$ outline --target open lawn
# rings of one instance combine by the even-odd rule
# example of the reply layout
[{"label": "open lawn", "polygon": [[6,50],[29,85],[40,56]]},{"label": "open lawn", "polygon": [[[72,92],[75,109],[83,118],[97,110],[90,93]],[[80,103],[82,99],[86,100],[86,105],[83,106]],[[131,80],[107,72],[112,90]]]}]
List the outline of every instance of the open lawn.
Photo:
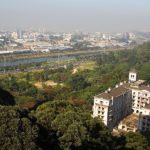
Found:
[{"label": "open lawn", "polygon": [[86,62],[82,63],[77,67],[73,69],[72,73],[74,74],[79,71],[89,70],[93,70],[94,69],[96,65],[94,61],[89,61],[91,62]]},{"label": "open lawn", "polygon": [[38,88],[38,89],[42,89],[43,87],[43,85],[49,86],[53,86],[62,85],[60,86],[64,85],[62,83],[60,84],[55,82],[51,80],[49,80],[45,82],[38,82],[34,83],[34,86]]}]

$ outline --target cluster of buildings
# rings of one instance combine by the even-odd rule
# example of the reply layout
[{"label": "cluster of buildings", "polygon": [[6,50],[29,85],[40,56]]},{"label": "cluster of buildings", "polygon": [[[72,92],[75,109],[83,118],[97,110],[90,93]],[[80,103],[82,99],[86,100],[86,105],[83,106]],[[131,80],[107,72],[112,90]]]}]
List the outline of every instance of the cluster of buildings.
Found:
[{"label": "cluster of buildings", "polygon": [[16,30],[18,31],[8,32],[0,32],[0,47],[1,51],[6,50],[3,52],[8,53],[14,52],[12,51],[14,50],[32,50],[32,52],[49,52],[52,50],[61,50],[70,49],[72,48],[70,44],[71,36],[73,36],[69,33],[58,34],[41,32],[37,31],[28,31]]},{"label": "cluster of buildings", "polygon": [[118,33],[114,34],[108,33],[103,33],[97,32],[93,34],[87,34],[84,38],[85,41],[89,42],[91,47],[94,46],[103,48],[108,47],[128,47],[135,39],[135,34],[133,33]]},{"label": "cluster of buildings", "polygon": [[136,80],[138,79],[137,72],[133,70],[129,72],[129,80],[127,83],[126,81],[122,82],[112,89],[110,88],[104,92],[94,97],[93,112],[93,117],[97,117],[101,118],[105,125],[111,130],[116,130],[121,132],[125,131],[126,132],[130,131],[134,132],[138,131],[138,130],[143,132],[148,131],[150,131],[150,85],[146,85],[144,80]]},{"label": "cluster of buildings", "polygon": [[6,32],[0,32],[0,43],[7,39],[7,45],[5,42],[5,48],[8,49],[18,49],[18,45],[23,47],[21,48],[24,49],[29,49],[34,51],[47,52],[54,50],[69,50],[77,48],[85,48],[83,49],[90,48],[102,48],[123,47],[128,47],[134,41],[136,37],[134,33],[102,33],[98,32],[92,33],[85,33],[81,32],[67,33],[62,32],[60,33],[54,33],[43,31],[30,31],[16,30],[18,31]]}]

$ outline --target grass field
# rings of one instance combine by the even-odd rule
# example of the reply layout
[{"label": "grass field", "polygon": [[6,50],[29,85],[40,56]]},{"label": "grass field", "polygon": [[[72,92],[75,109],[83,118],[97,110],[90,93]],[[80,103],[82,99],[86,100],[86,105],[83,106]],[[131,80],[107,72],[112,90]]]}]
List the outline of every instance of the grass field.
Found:
[{"label": "grass field", "polygon": [[64,84],[60,84],[55,82],[51,80],[49,80],[45,82],[38,82],[34,83],[34,86],[38,88],[38,89],[42,89],[43,87],[43,85],[50,86],[54,87],[53,86],[61,85],[62,86]]},{"label": "grass field", "polygon": [[96,66],[95,62],[91,61],[89,62],[85,62],[80,64],[78,67],[74,68],[72,73],[74,74],[79,71],[89,70],[93,70]]}]

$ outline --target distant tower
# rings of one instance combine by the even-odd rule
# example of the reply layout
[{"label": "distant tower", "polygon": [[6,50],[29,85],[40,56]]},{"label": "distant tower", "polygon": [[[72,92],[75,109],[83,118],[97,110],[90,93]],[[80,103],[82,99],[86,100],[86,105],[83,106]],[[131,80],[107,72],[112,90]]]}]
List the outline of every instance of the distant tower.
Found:
[{"label": "distant tower", "polygon": [[17,30],[17,35],[18,39],[23,39],[23,31],[21,30]]},{"label": "distant tower", "polygon": [[135,70],[131,70],[129,73],[129,82],[133,82],[137,81],[137,71]]}]

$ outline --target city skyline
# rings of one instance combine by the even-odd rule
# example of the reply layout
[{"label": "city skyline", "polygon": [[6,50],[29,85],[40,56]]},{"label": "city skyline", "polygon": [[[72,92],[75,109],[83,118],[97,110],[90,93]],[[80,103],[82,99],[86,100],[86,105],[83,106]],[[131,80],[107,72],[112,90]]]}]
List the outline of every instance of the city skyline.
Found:
[{"label": "city skyline", "polygon": [[150,2],[146,0],[141,1],[129,0],[124,1],[116,0],[105,0],[107,1],[99,0],[78,0],[74,1],[64,0],[54,0],[56,1],[48,0],[21,0],[23,1],[18,0],[8,1],[10,0],[0,1],[0,16],[1,20],[0,24],[0,28],[16,29],[19,28],[31,28],[35,29],[42,28],[46,29],[50,31],[73,31],[77,30],[93,32],[97,31],[106,32],[115,32],[137,30],[150,30],[149,25],[150,27],[150,22],[148,18],[150,17],[150,9],[149,11]]}]

